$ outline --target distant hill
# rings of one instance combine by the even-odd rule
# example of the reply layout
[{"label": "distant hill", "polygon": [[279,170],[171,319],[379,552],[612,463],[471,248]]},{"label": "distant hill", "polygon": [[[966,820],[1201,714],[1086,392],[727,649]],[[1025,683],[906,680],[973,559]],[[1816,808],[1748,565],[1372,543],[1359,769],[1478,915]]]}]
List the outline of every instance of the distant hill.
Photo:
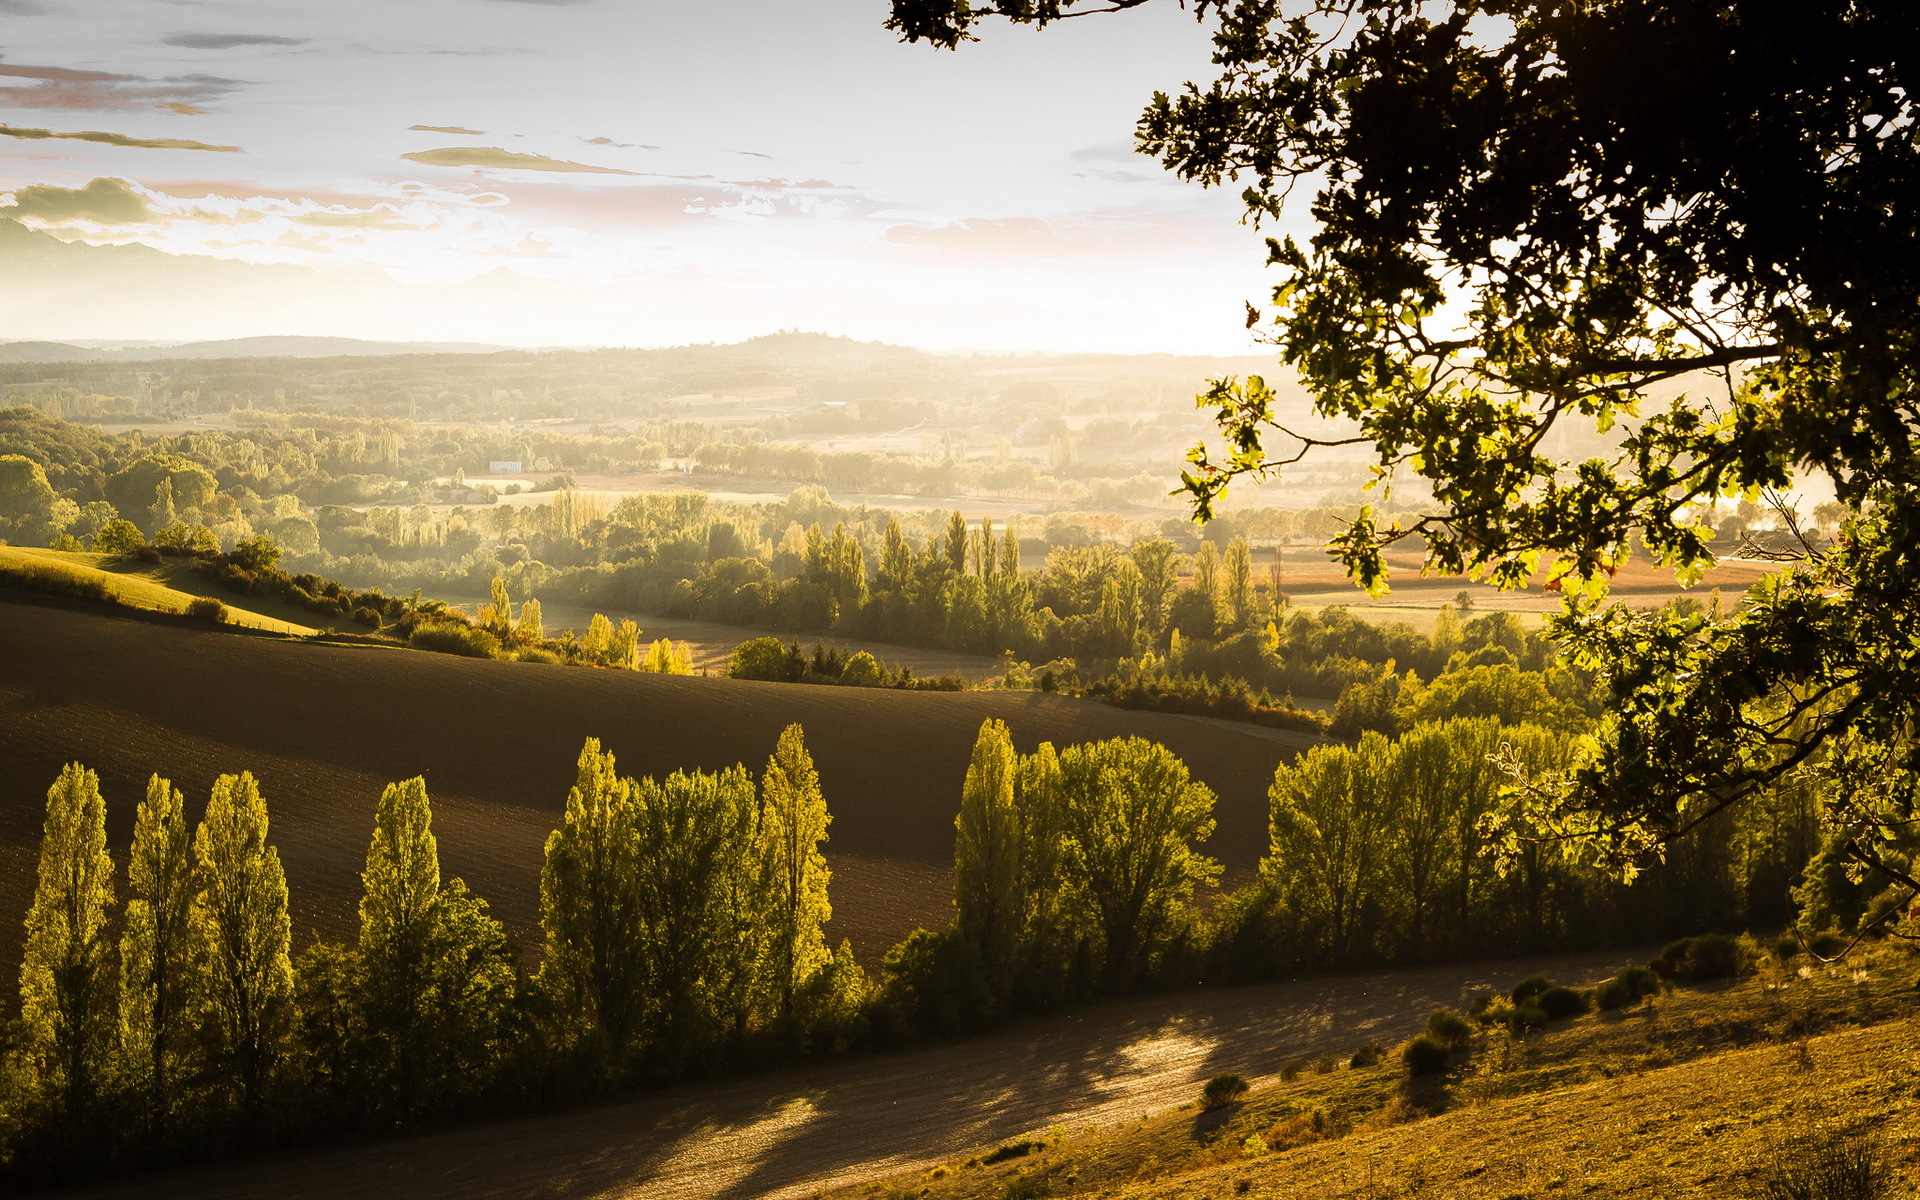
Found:
[{"label": "distant hill", "polygon": [[512,349],[492,344],[453,342],[377,342],[350,338],[282,335],[116,349],[87,348],[66,343],[32,341],[0,343],[0,362],[31,363],[180,360],[244,358],[310,358],[348,356],[367,357],[414,354],[489,353]]},{"label": "distant hill", "polygon": [[1225,722],[1123,710],[1084,700],[1016,691],[927,692],[767,683],[469,659],[397,648],[329,646],[167,626],[30,604],[0,603],[0,968],[17,959],[48,787],[64,763],[79,760],[99,771],[108,801],[110,845],[123,862],[135,806],[152,771],[180,785],[196,820],[217,773],[253,770],[271,804],[273,837],[289,873],[297,937],[350,933],[375,803],[384,784],[423,773],[434,796],[440,849],[449,874],[463,876],[530,949],[536,948],[541,846],[560,817],[582,739],[598,735],[633,775],[745,763],[758,772],[787,723],[803,723],[834,816],[827,856],[834,873],[832,937],[848,936],[869,964],[917,925],[943,923],[950,911],[950,869],[959,792],[979,725],[990,716],[1006,719],[1021,750],[1133,733],[1168,744],[1218,796],[1218,829],[1209,846],[1235,879],[1248,879],[1267,842],[1267,792],[1275,766],[1314,739]]}]

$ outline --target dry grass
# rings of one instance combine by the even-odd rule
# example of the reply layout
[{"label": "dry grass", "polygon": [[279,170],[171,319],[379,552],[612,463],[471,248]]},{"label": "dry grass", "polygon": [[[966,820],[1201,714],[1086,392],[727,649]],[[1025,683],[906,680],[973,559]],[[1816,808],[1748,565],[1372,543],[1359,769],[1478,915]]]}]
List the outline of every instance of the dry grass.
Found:
[{"label": "dry grass", "polygon": [[830,1193],[837,1197],[917,1195],[939,1200],[991,1200],[1022,1179],[1052,1195],[1164,1200],[1242,1196],[1358,1200],[1404,1197],[1481,1197],[1538,1200],[1553,1196],[1746,1196],[1791,1134],[1828,1125],[1865,1125],[1882,1137],[1899,1171],[1910,1172],[1920,1144],[1920,1055],[1914,1051],[1912,1018],[1920,1005],[1912,979],[1920,957],[1888,947],[1838,969],[1816,969],[1809,978],[1772,967],[1738,985],[1670,992],[1642,1008],[1571,1019],[1519,1038],[1481,1033],[1469,1058],[1441,1081],[1409,1081],[1391,1055],[1382,1066],[1296,1076],[1216,1114],[1191,1106],[1138,1121],[1051,1137],[1049,1147],[1011,1164],[989,1164],[980,1153],[922,1172]]},{"label": "dry grass", "polygon": [[65,552],[23,547],[0,546],[0,568],[49,566],[99,585],[114,602],[128,607],[161,612],[185,613],[196,598],[209,597],[222,600],[229,608],[227,623],[293,636],[307,636],[319,632],[315,627],[261,611],[269,606],[228,594],[196,575],[179,560],[162,560],[158,565],[128,558],[82,552]]}]

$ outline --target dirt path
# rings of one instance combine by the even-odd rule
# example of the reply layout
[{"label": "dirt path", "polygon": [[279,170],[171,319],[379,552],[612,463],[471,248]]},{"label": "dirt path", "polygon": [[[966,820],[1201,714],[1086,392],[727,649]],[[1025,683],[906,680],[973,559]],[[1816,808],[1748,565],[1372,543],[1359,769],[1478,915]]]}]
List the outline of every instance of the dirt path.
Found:
[{"label": "dirt path", "polygon": [[1124,1120],[1191,1099],[1203,1079],[1230,1070],[1255,1079],[1274,1075],[1288,1061],[1350,1048],[1372,1037],[1390,1043],[1419,1029],[1429,1012],[1538,972],[1572,984],[1597,980],[1631,958],[1619,952],[1414,969],[1143,998],[1031,1023],[997,1034],[906,1053],[872,1056],[717,1084],[692,1085],[605,1106],[383,1143],[282,1156],[157,1177],[71,1194],[131,1200],[230,1200],[397,1196],[429,1200],[500,1198],[659,1200],[788,1198],[921,1166],[1031,1131]]}]

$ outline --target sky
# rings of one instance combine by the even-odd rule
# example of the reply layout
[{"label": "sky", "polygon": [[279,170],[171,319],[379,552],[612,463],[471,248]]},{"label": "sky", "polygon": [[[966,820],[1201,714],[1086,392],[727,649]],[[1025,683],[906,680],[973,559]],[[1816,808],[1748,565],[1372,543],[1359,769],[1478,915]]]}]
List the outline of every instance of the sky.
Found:
[{"label": "sky", "polygon": [[[0,338],[208,338],[300,333],[397,340],[456,339],[530,345],[654,345],[727,341],[788,327],[946,350],[1247,352],[1242,303],[1264,292],[1263,234],[1242,224],[1234,189],[1201,190],[1132,152],[1132,126],[1151,92],[1209,78],[1207,31],[1173,3],[1065,22],[1043,32],[999,26],[956,53],[900,44],[883,28],[886,0],[325,0],[0,0],[0,214],[63,239],[302,269],[237,273],[216,295],[182,284],[173,303],[121,305],[83,291],[0,307]],[[150,257],[143,269],[164,277],[172,263]]]}]

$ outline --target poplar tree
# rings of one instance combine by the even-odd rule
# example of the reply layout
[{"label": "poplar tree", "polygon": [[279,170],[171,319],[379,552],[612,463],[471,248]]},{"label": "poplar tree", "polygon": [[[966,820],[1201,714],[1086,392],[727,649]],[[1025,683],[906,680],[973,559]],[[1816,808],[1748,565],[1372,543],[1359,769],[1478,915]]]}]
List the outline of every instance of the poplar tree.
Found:
[{"label": "poplar tree", "polygon": [[944,548],[946,563],[955,576],[966,575],[969,541],[970,535],[964,515],[956,509],[951,515],[946,530]]},{"label": "poplar tree", "polygon": [[637,877],[636,931],[644,952],[645,1032],[670,1061],[681,1062],[724,1027],[734,1008],[734,978],[745,984],[753,975],[751,930],[759,917],[752,890],[759,801],[746,768],[737,766],[716,774],[676,772],[659,783],[647,778],[638,782],[632,809],[636,858],[648,866]]},{"label": "poplar tree", "polygon": [[512,608],[506,581],[503,576],[496,575],[492,580],[490,591],[490,603],[484,616],[483,626],[504,640],[511,632]]},{"label": "poplar tree", "polygon": [[48,792],[35,894],[26,918],[26,937],[20,977],[21,1013],[26,1043],[37,1062],[43,1085],[55,1096],[63,1114],[84,1113],[104,1082],[112,1050],[111,962],[105,930],[107,911],[113,900],[111,860],[106,849],[105,811],[96,773],[77,763],[68,764]]},{"label": "poplar tree", "polygon": [[121,944],[121,1035],[131,1069],[140,1077],[148,1096],[148,1116],[158,1127],[176,1103],[178,1082],[190,1075],[194,1028],[205,1003],[206,948],[202,931],[192,921],[194,878],[182,793],[157,774],[150,778],[145,799],[138,807],[128,870],[129,898]]},{"label": "poplar tree", "polygon": [[537,599],[529,598],[522,605],[516,632],[520,637],[533,642],[542,642],[545,638],[541,605]]},{"label": "poplar tree", "polygon": [[358,952],[361,998],[367,1025],[379,1041],[382,1060],[378,1065],[403,1116],[413,1111],[425,1091],[434,1086],[458,1089],[474,1071],[510,996],[514,978],[511,949],[499,923],[486,915],[484,902],[468,894],[460,880],[442,883],[429,797],[423,778],[387,786],[378,806],[363,878]]},{"label": "poplar tree", "polygon": [[598,1029],[617,1054],[626,1051],[638,1019],[643,963],[635,931],[637,863],[632,836],[632,783],[617,776],[614,755],[602,751],[599,740],[588,738],[579,757],[576,783],[569,793],[563,824],[547,839],[541,883],[542,918],[546,950],[545,968],[581,1018]]},{"label": "poplar tree", "polygon": [[292,977],[287,885],[277,850],[268,843],[268,813],[254,777],[245,771],[238,776],[222,775],[215,781],[207,811],[194,836],[197,894],[192,907],[191,924],[209,946],[208,992],[214,1034],[247,1108],[256,1109],[276,1063],[291,1013]]},{"label": "poplar tree", "polygon": [[829,958],[822,927],[833,915],[827,894],[831,875],[819,846],[826,840],[831,818],[799,724],[791,724],[783,731],[763,776],[761,807],[761,851],[766,881],[770,948],[769,967],[776,1010],[783,1022],[791,1018],[795,993]]},{"label": "poplar tree", "polygon": [[1026,921],[1025,891],[1030,881],[1023,873],[1024,834],[1021,811],[1014,798],[1018,762],[1006,724],[991,719],[981,724],[963,786],[960,808],[955,823],[957,832],[954,882],[957,931],[977,949],[994,1003],[1004,1006],[1008,1000]]},{"label": "poplar tree", "polygon": [[1251,622],[1254,616],[1253,609],[1252,559],[1250,547],[1245,537],[1237,537],[1229,544],[1226,562],[1226,600],[1234,627],[1243,628]]}]

